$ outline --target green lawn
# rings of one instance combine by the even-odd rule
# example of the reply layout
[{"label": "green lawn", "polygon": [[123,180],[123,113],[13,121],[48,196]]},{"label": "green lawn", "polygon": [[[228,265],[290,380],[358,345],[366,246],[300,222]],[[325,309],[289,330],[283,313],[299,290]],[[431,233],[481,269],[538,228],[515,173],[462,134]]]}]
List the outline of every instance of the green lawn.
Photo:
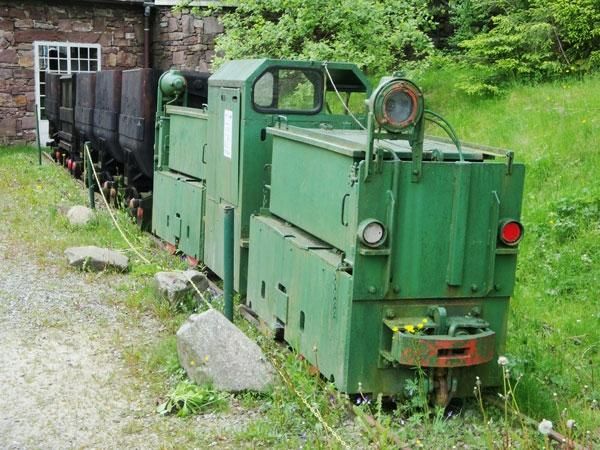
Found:
[{"label": "green lawn", "polygon": [[522,376],[517,392],[520,406],[535,417],[552,419],[564,432],[566,419],[575,419],[581,430],[589,430],[600,441],[600,413],[596,402],[600,397],[600,76],[529,86],[515,86],[505,97],[489,99],[468,98],[453,87],[461,75],[457,70],[444,69],[425,73],[419,81],[423,87],[429,108],[442,113],[455,127],[462,140],[515,150],[517,159],[527,164],[523,214],[526,236],[521,248],[518,270],[518,283],[512,304],[508,348],[513,377]]}]

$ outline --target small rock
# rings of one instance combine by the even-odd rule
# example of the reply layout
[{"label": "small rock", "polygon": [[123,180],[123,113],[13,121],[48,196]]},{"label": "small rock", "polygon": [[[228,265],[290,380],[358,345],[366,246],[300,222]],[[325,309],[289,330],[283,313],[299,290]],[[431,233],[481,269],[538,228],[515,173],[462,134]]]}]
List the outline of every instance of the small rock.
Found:
[{"label": "small rock", "polygon": [[248,337],[218,311],[211,309],[200,314],[191,315],[178,331],[176,335],[179,359],[190,379],[198,384],[210,382],[216,389],[233,392],[248,390],[264,392],[274,383],[274,372],[272,367],[257,344]]},{"label": "small rock", "polygon": [[66,249],[64,253],[68,260],[69,265],[83,269],[87,269],[95,271],[99,271],[111,268],[121,271],[126,271],[128,268],[128,258],[120,253],[109,249],[101,248],[94,246],[84,246],[82,247],[71,247]]},{"label": "small rock", "polygon": [[155,274],[155,279],[158,291],[162,296],[166,297],[171,304],[176,304],[188,294],[196,292],[191,283],[192,281],[201,293],[208,289],[209,285],[207,277],[201,272],[194,270],[187,270],[183,272],[159,272]]},{"label": "small rock", "polygon": [[93,215],[93,211],[89,208],[84,206],[77,205],[70,208],[66,214],[67,218],[72,225],[84,225],[88,223],[92,219]]}]

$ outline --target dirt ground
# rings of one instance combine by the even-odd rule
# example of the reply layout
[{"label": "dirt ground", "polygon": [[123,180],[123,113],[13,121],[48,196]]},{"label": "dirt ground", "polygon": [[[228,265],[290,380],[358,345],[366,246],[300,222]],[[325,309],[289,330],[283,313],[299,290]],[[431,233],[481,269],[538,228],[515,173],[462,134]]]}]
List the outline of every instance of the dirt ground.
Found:
[{"label": "dirt ground", "polygon": [[123,358],[123,352],[129,345],[142,346],[152,344],[160,325],[150,317],[129,321],[128,310],[119,304],[119,293],[109,288],[123,282],[126,275],[85,274],[67,269],[62,256],[56,256],[56,264],[43,267],[9,243],[0,228],[0,449],[125,448],[205,448],[211,446],[228,447],[226,437],[243,428],[253,415],[234,406],[226,413],[200,416],[187,420],[161,417],[155,412],[156,402],[146,385],[131,372]]}]

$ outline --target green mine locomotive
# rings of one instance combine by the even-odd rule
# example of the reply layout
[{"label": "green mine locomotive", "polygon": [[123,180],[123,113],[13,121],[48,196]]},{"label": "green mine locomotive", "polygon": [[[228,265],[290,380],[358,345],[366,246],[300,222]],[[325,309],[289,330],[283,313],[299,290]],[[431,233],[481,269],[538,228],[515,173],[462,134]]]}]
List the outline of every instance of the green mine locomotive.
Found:
[{"label": "green mine locomotive", "polygon": [[[218,276],[224,276],[224,217],[226,208],[234,208],[234,286],[249,308],[277,336],[285,340],[343,392],[406,396],[407,383],[419,377],[435,403],[445,405],[451,398],[471,396],[477,375],[484,386],[497,386],[501,380],[496,358],[504,353],[509,302],[514,285],[518,244],[524,234],[520,219],[524,166],[513,162],[512,152],[496,152],[472,146],[461,146],[449,124],[442,117],[426,109],[422,92],[411,82],[398,76],[383,79],[373,91],[366,76],[353,64],[289,61],[261,59],[229,62],[209,78],[208,105],[200,109],[186,106],[186,80],[176,71],[165,72],[159,82],[152,220],[152,232],[190,257],[201,261]],[[451,140],[424,138],[425,121],[431,121],[447,132]]]}]

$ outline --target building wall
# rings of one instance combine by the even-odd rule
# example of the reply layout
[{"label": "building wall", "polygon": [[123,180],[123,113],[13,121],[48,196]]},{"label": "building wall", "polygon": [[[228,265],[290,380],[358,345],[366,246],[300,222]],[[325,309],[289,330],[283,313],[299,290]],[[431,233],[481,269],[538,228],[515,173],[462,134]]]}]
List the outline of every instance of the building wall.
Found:
[{"label": "building wall", "polygon": [[163,70],[174,68],[186,70],[209,71],[214,54],[214,38],[223,32],[223,27],[216,17],[197,17],[190,15],[189,11],[173,12],[169,7],[159,7],[154,16],[152,41],[153,41],[152,53],[154,66]]},{"label": "building wall", "polygon": [[0,143],[19,143],[35,141],[35,121],[34,114],[35,98],[33,41],[68,41],[78,43],[99,43],[102,47],[102,69],[131,68],[141,65],[143,56],[143,11],[141,6],[136,8],[118,5],[109,7],[86,4],[51,2],[60,6],[49,6],[47,2],[28,0],[0,0]]},{"label": "building wall", "polygon": [[[34,115],[35,101],[34,60],[33,41],[51,41],[101,44],[102,70],[143,67],[143,6],[127,5],[103,5],[73,1],[9,0],[0,0],[0,144],[19,144],[35,141],[35,120]],[[214,38],[224,30],[215,17],[198,18],[186,13],[173,13],[169,7],[156,7],[153,13],[152,28],[152,66],[164,70],[171,68],[205,71],[209,70],[214,51]]]}]

